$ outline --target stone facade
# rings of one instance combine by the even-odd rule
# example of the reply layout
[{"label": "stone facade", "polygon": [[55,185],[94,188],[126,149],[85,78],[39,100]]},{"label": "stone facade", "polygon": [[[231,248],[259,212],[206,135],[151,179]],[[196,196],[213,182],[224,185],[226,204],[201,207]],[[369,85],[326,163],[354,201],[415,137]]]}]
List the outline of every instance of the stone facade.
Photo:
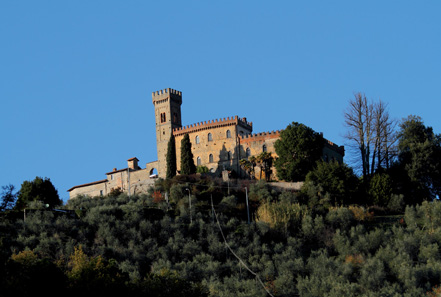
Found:
[{"label": "stone facade", "polygon": [[[180,106],[182,102],[182,93],[171,89],[153,92],[152,97],[155,109],[158,157],[158,171],[159,177],[166,177],[166,154],[171,132],[175,136],[177,168],[179,174],[180,166],[180,153],[181,141],[185,134],[189,134],[195,164],[207,167],[211,173],[218,175],[224,170],[233,170],[240,176],[245,176],[239,165],[239,161],[252,155],[256,156],[264,151],[270,152],[273,157],[277,157],[274,144],[280,137],[280,131],[276,131],[252,134],[253,125],[245,118],[233,117],[201,122],[182,127],[180,120]],[[323,150],[323,159],[343,162],[344,148],[326,140]],[[179,114],[178,122],[166,117],[166,122],[162,123],[161,114]],[[273,167],[271,179],[276,180],[276,171]],[[261,176],[257,167],[256,177]]]},{"label": "stone facade", "polygon": [[124,192],[128,193],[129,195],[133,195],[147,192],[148,188],[154,183],[154,178],[148,169],[141,169],[138,165],[138,158],[132,158],[128,160],[128,167],[123,169],[118,170],[115,168],[110,172],[106,173],[107,178],[105,179],[90,183],[75,186],[68,190],[70,198],[73,198],[77,196],[82,195],[93,197],[98,196],[106,196],[113,190],[119,189]]},{"label": "stone facade", "polygon": [[230,169],[239,170],[238,166],[240,158],[239,145],[239,135],[247,135],[251,133],[252,129],[252,123],[247,122],[245,118],[236,117],[227,118],[199,123],[181,128],[174,129],[173,133],[175,137],[177,160],[177,169],[180,170],[180,157],[181,141],[185,134],[189,134],[190,140],[192,144],[192,151],[196,165],[205,166],[213,173],[219,174],[223,169]]},{"label": "stone facade", "polygon": [[[106,173],[107,179],[73,187],[68,190],[71,198],[78,195],[101,196],[109,194],[112,189],[119,187],[122,191],[134,194],[147,191],[148,186],[152,185],[156,177],[165,177],[167,165],[166,158],[169,140],[172,134],[175,138],[176,148],[177,174],[180,170],[180,155],[181,141],[185,134],[189,134],[195,165],[206,166],[213,175],[220,176],[222,171],[234,171],[240,176],[245,176],[239,165],[239,161],[250,156],[256,156],[265,151],[270,152],[273,157],[277,157],[274,144],[280,137],[280,131],[276,131],[260,133],[252,133],[253,124],[246,119],[236,116],[220,119],[201,122],[182,127],[181,118],[182,92],[169,88],[152,93],[152,102],[154,106],[157,154],[158,160],[146,164],[146,169],[141,169],[138,165],[138,158],[129,159],[127,168]],[[343,163],[344,148],[327,140],[323,149],[323,159],[327,161],[336,160]],[[273,167],[271,179],[276,180],[276,171]],[[257,168],[256,177],[261,176]]]}]

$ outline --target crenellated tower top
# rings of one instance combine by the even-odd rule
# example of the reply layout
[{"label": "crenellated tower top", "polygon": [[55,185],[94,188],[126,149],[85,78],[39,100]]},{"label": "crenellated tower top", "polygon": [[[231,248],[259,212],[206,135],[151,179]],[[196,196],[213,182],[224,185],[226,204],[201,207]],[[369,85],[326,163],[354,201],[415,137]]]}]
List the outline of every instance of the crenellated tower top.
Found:
[{"label": "crenellated tower top", "polygon": [[152,98],[153,104],[164,102],[169,99],[175,101],[177,101],[180,105],[182,102],[182,92],[170,88],[166,88],[158,91],[152,92]]},{"label": "crenellated tower top", "polygon": [[156,139],[158,159],[158,168],[157,168],[159,177],[165,177],[166,169],[166,155],[169,141],[173,130],[181,127],[181,114],[182,92],[169,88],[152,92],[152,100],[155,110],[156,134]]}]

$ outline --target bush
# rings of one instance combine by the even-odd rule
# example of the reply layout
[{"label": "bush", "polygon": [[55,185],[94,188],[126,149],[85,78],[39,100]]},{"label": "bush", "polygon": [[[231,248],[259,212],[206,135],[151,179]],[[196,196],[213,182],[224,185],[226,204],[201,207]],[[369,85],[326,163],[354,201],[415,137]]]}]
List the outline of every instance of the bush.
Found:
[{"label": "bush", "polygon": [[307,208],[297,203],[292,204],[288,202],[273,202],[267,201],[262,204],[258,208],[256,216],[257,216],[256,221],[259,222],[264,222],[269,224],[271,228],[282,232],[287,235],[289,231],[293,232],[299,230],[301,226],[302,219],[308,212]]},{"label": "bush", "polygon": [[326,216],[326,221],[335,229],[348,230],[350,226],[354,224],[355,218],[354,213],[349,209],[345,207],[331,207],[328,214]]}]

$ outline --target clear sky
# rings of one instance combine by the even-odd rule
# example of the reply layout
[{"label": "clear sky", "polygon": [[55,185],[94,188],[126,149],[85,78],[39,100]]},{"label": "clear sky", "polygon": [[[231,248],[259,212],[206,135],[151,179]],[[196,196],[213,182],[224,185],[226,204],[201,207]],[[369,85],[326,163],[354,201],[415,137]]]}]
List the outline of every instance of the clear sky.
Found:
[{"label": "clear sky", "polygon": [[362,92],[372,100],[381,99],[388,103],[391,116],[399,120],[411,114],[420,116],[437,133],[441,133],[440,111],[441,53],[441,1],[155,1],[107,1],[0,1],[0,98],[1,102],[0,185],[14,184],[18,189],[24,180],[32,180],[37,176],[50,178],[64,201],[68,199],[68,189],[72,186],[104,179],[106,172],[127,167],[127,158],[138,157],[141,167],[156,159],[154,108],[151,93],[168,87],[183,92],[182,116],[183,125],[237,115],[253,122],[254,133],[283,129],[293,121],[304,123],[339,145],[345,145],[343,112],[355,92]]}]

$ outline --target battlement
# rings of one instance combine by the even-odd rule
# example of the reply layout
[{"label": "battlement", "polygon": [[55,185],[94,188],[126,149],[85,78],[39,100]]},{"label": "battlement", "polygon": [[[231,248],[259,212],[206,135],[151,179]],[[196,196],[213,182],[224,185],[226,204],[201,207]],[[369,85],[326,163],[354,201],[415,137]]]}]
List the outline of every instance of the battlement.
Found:
[{"label": "battlement", "polygon": [[206,121],[193,124],[173,129],[173,134],[176,136],[194,132],[202,130],[210,129],[218,127],[226,126],[239,125],[248,129],[252,130],[252,122],[248,122],[245,118],[239,118],[236,114],[236,116],[230,118],[230,117],[225,118]]},{"label": "battlement", "polygon": [[325,140],[325,146],[329,147],[329,148],[334,150],[341,154],[343,157],[345,153],[345,151],[344,146],[340,146],[326,139]]},{"label": "battlement", "polygon": [[153,92],[152,93],[152,99],[153,103],[169,98],[182,102],[182,92],[169,88],[167,88],[165,89]]},{"label": "battlement", "polygon": [[153,92],[152,93],[152,98],[155,98],[157,96],[171,94],[176,94],[174,95],[182,96],[182,92],[180,91],[175,90],[170,88],[167,88],[165,89]]},{"label": "battlement", "polygon": [[241,135],[239,136],[241,141],[249,142],[262,140],[265,139],[279,138],[280,136],[280,130],[275,130],[277,131],[264,132],[256,133],[245,135]]}]

